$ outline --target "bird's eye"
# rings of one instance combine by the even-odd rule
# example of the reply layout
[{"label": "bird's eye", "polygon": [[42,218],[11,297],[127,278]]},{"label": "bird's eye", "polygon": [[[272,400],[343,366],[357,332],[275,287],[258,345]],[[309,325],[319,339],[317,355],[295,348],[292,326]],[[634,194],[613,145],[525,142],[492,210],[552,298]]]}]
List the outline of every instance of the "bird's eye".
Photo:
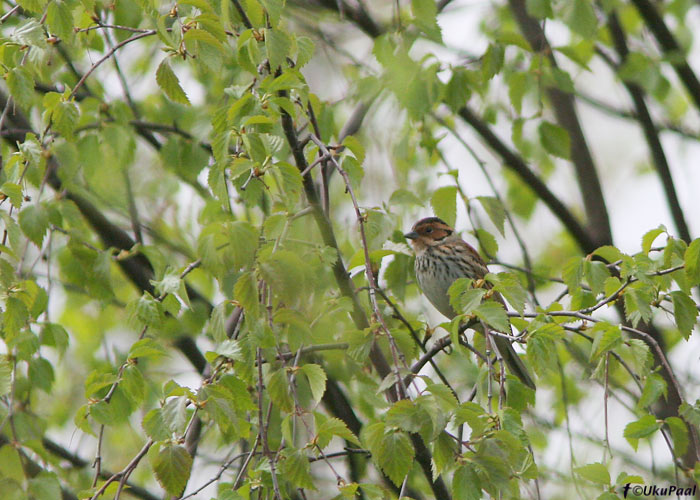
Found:
[{"label": "bird's eye", "polygon": [[425,232],[428,233],[432,233],[433,229],[432,227],[428,227]]}]

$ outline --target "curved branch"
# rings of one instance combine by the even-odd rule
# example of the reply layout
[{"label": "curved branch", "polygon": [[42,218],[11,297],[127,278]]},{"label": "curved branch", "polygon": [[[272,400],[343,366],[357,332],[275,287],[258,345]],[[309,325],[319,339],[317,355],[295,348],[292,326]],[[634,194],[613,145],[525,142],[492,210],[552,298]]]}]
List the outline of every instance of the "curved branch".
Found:
[{"label": "curved branch", "polygon": [[[337,256],[336,262],[333,266],[333,272],[341,294],[350,299],[353,305],[352,318],[357,328],[363,330],[369,327],[369,322],[359,302],[349,275],[345,268],[330,220],[326,216],[319,203],[317,192],[311,175],[308,171],[303,178],[303,185],[307,200],[313,211],[314,218],[325,244],[335,249]],[[437,498],[446,499],[450,498],[449,492],[442,478],[433,479],[430,453],[420,437],[412,434],[412,439],[416,452],[416,457],[434,493]],[[307,171],[308,165],[303,150],[303,144],[299,141],[292,117],[283,109],[281,119],[284,133],[299,172]],[[381,377],[385,378],[392,370],[378,345],[373,343],[369,355],[371,362]],[[286,92],[280,91],[281,96],[286,97]]]},{"label": "curved branch", "polygon": [[76,93],[93,71],[100,65],[108,59],[118,50],[129,43],[145,37],[151,36],[156,34],[156,30],[148,30],[150,31],[136,34],[129,38],[124,40],[113,47],[100,59],[94,63],[91,67],[80,79],[69,96],[68,100],[72,99],[76,94]]},{"label": "curved branch", "polygon": [[532,171],[521,157],[514,152],[496,136],[489,126],[468,107],[464,106],[458,112],[459,116],[475,130],[484,140],[504,161],[504,165],[514,171],[538,196],[549,208],[571,234],[581,249],[589,254],[598,247],[595,240],[556,195],[552,193],[544,182]]},{"label": "curved branch", "polygon": [[[676,192],[669,165],[663,147],[659,138],[658,131],[646,105],[643,90],[638,84],[630,81],[623,81],[624,84],[632,98],[639,123],[642,128],[652,156],[654,165],[661,180],[669,208],[680,237],[689,244],[691,238],[687,223]],[[625,38],[625,34],[615,11],[608,15],[608,27],[622,64],[626,60],[629,52]]]},{"label": "curved branch", "polygon": [[682,50],[674,36],[665,23],[662,17],[652,2],[648,0],[631,0],[641,16],[663,50],[664,54],[671,57],[672,64],[679,78],[683,83],[691,98],[694,102],[697,108],[700,109],[700,82],[685,58],[682,57]]},{"label": "curved branch", "polygon": [[[570,138],[571,150],[571,160],[574,165],[588,221],[587,230],[594,242],[596,247],[612,243],[612,232],[602,189],[593,158],[584,135],[576,110],[574,96],[553,86],[549,86],[546,90],[552,105],[552,109],[560,126],[566,130]],[[552,51],[541,25],[527,13],[525,0],[509,0],[510,8],[524,36],[535,51],[546,54],[553,68],[557,67]]]}]

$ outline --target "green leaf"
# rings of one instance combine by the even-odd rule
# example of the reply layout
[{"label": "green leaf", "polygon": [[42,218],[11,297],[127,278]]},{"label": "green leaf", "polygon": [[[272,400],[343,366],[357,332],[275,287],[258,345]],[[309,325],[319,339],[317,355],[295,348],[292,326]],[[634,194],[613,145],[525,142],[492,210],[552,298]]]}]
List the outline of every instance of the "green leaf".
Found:
[{"label": "green leaf", "polygon": [[505,50],[503,46],[499,44],[490,44],[482,58],[481,63],[481,72],[484,80],[489,80],[499,73],[503,67]]},{"label": "green leaf", "polygon": [[688,429],[684,421],[677,417],[668,417],[664,420],[666,424],[670,429],[673,442],[675,455],[680,457],[686,454],[689,443]]},{"label": "green leaf", "polygon": [[29,19],[22,22],[18,25],[10,36],[10,39],[21,45],[27,45],[31,47],[45,48],[47,45],[45,36],[43,26],[34,19]]},{"label": "green leaf", "polygon": [[605,485],[609,485],[611,481],[609,473],[606,466],[600,463],[593,463],[584,466],[575,468],[574,471],[583,478],[595,483]]},{"label": "green leaf", "polygon": [[46,323],[41,332],[41,343],[50,347],[55,347],[58,352],[62,354],[65,353],[68,346],[68,331],[60,325],[56,323]]},{"label": "green leaf", "polygon": [[281,182],[281,188],[286,199],[289,203],[289,206],[293,208],[298,202],[303,191],[303,180],[299,171],[297,168],[285,162],[278,162],[275,166],[279,171]]},{"label": "green leaf", "polygon": [[471,94],[471,87],[472,83],[468,73],[464,68],[459,67],[455,67],[452,72],[452,76],[445,89],[445,95],[443,99],[453,112],[456,112],[466,104]]},{"label": "green leaf", "polygon": [[595,325],[590,332],[594,334],[594,341],[590,352],[589,361],[593,362],[600,358],[605,353],[609,352],[622,344],[622,338],[621,331],[619,326],[610,324],[606,322],[595,323]]},{"label": "green leaf", "polygon": [[167,354],[165,347],[158,341],[152,338],[146,337],[134,343],[130,348],[128,357],[132,359],[139,358],[158,358]]},{"label": "green leaf", "polygon": [[28,370],[29,378],[33,386],[43,390],[45,392],[50,394],[54,379],[54,374],[53,367],[49,361],[43,358],[35,358],[30,360]]},{"label": "green leaf", "polygon": [[74,102],[65,101],[61,101],[54,106],[51,112],[51,119],[52,127],[64,137],[70,140],[73,138],[73,134],[79,118],[79,110],[77,106]]},{"label": "green leaf", "polygon": [[11,478],[18,482],[23,482],[25,478],[25,474],[23,468],[22,461],[18,450],[11,445],[5,443],[0,449],[0,470],[3,478]]},{"label": "green leaf", "polygon": [[173,433],[182,434],[185,430],[188,421],[187,402],[187,396],[176,396],[168,399],[161,409],[161,413],[165,424]]},{"label": "green leaf", "polygon": [[57,476],[55,473],[46,471],[41,471],[37,476],[29,480],[29,492],[33,498],[44,500],[60,500],[63,498],[59,481]]},{"label": "green leaf", "polygon": [[540,19],[549,18],[553,17],[553,13],[551,5],[551,0],[526,0],[526,9],[529,15],[536,18]]},{"label": "green leaf", "polygon": [[696,320],[698,315],[698,310],[696,304],[690,296],[682,291],[674,291],[670,293],[674,309],[674,317],[679,330],[686,340],[688,340],[696,324]]},{"label": "green leaf", "polygon": [[293,402],[290,394],[289,383],[285,369],[280,369],[275,371],[270,375],[266,384],[271,401],[281,409],[284,411],[289,412],[293,410]]},{"label": "green leaf", "polygon": [[41,249],[44,237],[48,229],[49,225],[48,213],[43,205],[34,203],[26,206],[19,212],[19,223],[20,227],[26,236]]},{"label": "green leaf", "polygon": [[333,417],[326,420],[317,427],[317,442],[322,449],[328,445],[332,436],[337,436],[358,446],[361,446],[359,439],[354,435],[343,421],[337,418]]},{"label": "green leaf", "polygon": [[7,74],[6,80],[11,96],[24,108],[30,108],[34,96],[34,81],[31,75],[25,67],[12,68]]},{"label": "green leaf", "polygon": [[569,289],[570,294],[576,289],[580,287],[584,272],[584,260],[579,257],[573,257],[565,264],[562,270],[562,278]]},{"label": "green leaf", "polygon": [[456,219],[456,204],[457,188],[454,186],[445,186],[435,190],[431,199],[430,203],[434,211],[435,215],[443,220],[452,227],[454,227]]},{"label": "green leaf", "polygon": [[234,260],[234,269],[239,269],[251,265],[257,248],[258,238],[258,234],[254,227],[249,222],[243,221],[237,221],[227,224],[226,228],[229,234],[229,244]]},{"label": "green leaf", "polygon": [[386,415],[386,424],[389,426],[394,426],[408,432],[415,433],[420,432],[425,426],[430,424],[430,420],[429,415],[418,406],[415,402],[407,400],[399,400],[389,410]]},{"label": "green leaf", "polygon": [[471,428],[471,438],[474,439],[479,437],[485,433],[489,427],[489,417],[483,408],[477,404],[472,402],[466,402],[461,404],[455,412],[455,425],[460,425],[465,423]]},{"label": "green leaf", "polygon": [[306,376],[310,386],[313,398],[316,402],[320,401],[326,389],[326,383],[327,377],[322,367],[316,364],[306,364],[301,367],[301,371]]},{"label": "green leaf", "polygon": [[[216,71],[221,67],[224,48],[219,39],[208,30],[195,28],[191,28],[185,32],[183,39],[186,48],[190,52],[211,70]],[[209,26],[213,28],[213,31],[218,33],[217,28],[220,29],[220,25],[216,23],[209,23]],[[200,21],[210,19],[205,15],[199,17]],[[202,23],[201,26],[206,26]]]},{"label": "green leaf", "polygon": [[41,13],[45,7],[48,0],[20,0],[16,3],[19,5],[25,10],[36,13]]},{"label": "green leaf", "polygon": [[[507,80],[511,104],[516,111],[520,114],[522,110],[522,104],[523,98],[528,88],[527,84],[528,80],[528,74],[523,72],[515,72],[508,76]],[[509,193],[509,199],[511,194]]]},{"label": "green leaf", "polygon": [[528,406],[535,406],[535,391],[521,382],[518,378],[507,374],[506,387],[507,406],[521,412],[526,410]]},{"label": "green leaf", "polygon": [[593,39],[597,32],[597,25],[598,21],[593,7],[593,3],[589,0],[570,0],[563,4],[564,8],[562,14],[564,21],[570,29],[586,39]]},{"label": "green leaf", "polygon": [[160,64],[156,72],[156,80],[158,85],[171,100],[177,103],[185,104],[189,104],[189,99],[180,85],[179,80],[170,66],[166,57]]},{"label": "green leaf", "polygon": [[315,50],[315,45],[311,38],[304,36],[297,36],[296,39],[297,50],[296,67],[299,69],[306,65],[312,58],[314,54]]},{"label": "green leaf", "polygon": [[485,288],[472,288],[472,279],[466,278],[459,278],[452,283],[448,291],[451,307],[458,313],[470,314],[475,307],[481,303],[481,299],[486,292]]},{"label": "green leaf", "polygon": [[412,21],[417,28],[426,35],[427,38],[437,43],[442,43],[441,30],[437,22],[437,6],[435,0],[411,0],[411,6],[414,17]]},{"label": "green leaf", "polygon": [[46,21],[51,31],[65,40],[69,39],[74,35],[73,24],[73,16],[70,8],[64,1],[54,0],[48,5]]},{"label": "green leaf", "polygon": [[481,204],[490,219],[502,236],[505,236],[504,229],[504,225],[506,217],[506,212],[500,200],[494,197],[478,196],[476,198]]},{"label": "green leaf", "polygon": [[604,259],[609,263],[615,262],[621,259],[623,255],[620,250],[613,246],[609,245],[605,245],[595,250],[592,255],[596,255]]},{"label": "green leaf", "polygon": [[480,246],[480,248],[484,254],[490,258],[495,257],[498,252],[498,244],[494,236],[489,232],[483,229],[479,228],[474,232],[476,236]]},{"label": "green leaf", "polygon": [[544,377],[548,377],[550,373],[555,372],[557,367],[557,352],[556,348],[557,344],[564,336],[564,332],[562,326],[551,323],[542,326],[536,329],[531,333],[527,343],[527,357],[531,365],[540,376]]},{"label": "green leaf", "polygon": [[479,500],[482,498],[481,491],[481,483],[474,467],[471,463],[464,465],[460,465],[455,471],[452,483],[452,495],[454,500]]},{"label": "green leaf", "polygon": [[272,72],[274,73],[276,69],[282,67],[283,69],[286,65],[286,57],[290,55],[291,43],[291,39],[287,33],[279,29],[265,29],[265,42],[268,58]]},{"label": "green leaf", "polygon": [[655,416],[651,415],[646,415],[638,420],[630,423],[625,427],[624,436],[636,452],[637,451],[638,439],[648,437],[657,431],[660,427],[660,425],[657,421]]},{"label": "green leaf", "polygon": [[24,199],[21,186],[17,184],[9,182],[5,182],[0,188],[0,191],[10,199],[10,201],[14,207],[19,209]]},{"label": "green leaf", "polygon": [[500,273],[496,274],[488,273],[486,279],[494,284],[494,290],[500,293],[518,313],[523,314],[525,308],[525,304],[527,300],[527,293],[517,276],[512,273]]},{"label": "green leaf", "polygon": [[628,352],[631,357],[632,364],[637,374],[643,375],[649,372],[652,362],[652,356],[648,345],[642,339],[630,339],[625,346],[620,347]]},{"label": "green leaf", "polygon": [[658,236],[666,232],[666,229],[664,225],[661,225],[657,228],[651,230],[644,234],[642,241],[642,249],[645,254],[648,254],[654,242]]},{"label": "green leaf", "polygon": [[243,361],[244,358],[242,353],[242,349],[238,340],[232,339],[226,339],[217,346],[214,352],[218,355],[230,360],[234,360]]},{"label": "green leaf", "polygon": [[316,489],[314,485],[310,470],[310,465],[309,460],[302,450],[286,447],[280,454],[280,458],[279,462],[280,472],[294,485],[299,488],[303,488],[315,490]]},{"label": "green leaf", "polygon": [[540,141],[547,152],[555,156],[565,159],[569,159],[570,155],[570,139],[568,133],[561,127],[550,122],[543,121],[538,128]]},{"label": "green leaf", "polygon": [[494,329],[500,332],[510,332],[510,324],[505,310],[502,304],[494,301],[489,301],[479,305],[474,311],[475,315]]},{"label": "green leaf", "polygon": [[[125,424],[128,418],[133,411],[133,406],[126,398],[122,390],[118,386],[112,394],[110,402],[101,400],[89,406],[89,414],[95,423],[106,426],[115,426]],[[94,434],[91,429],[89,433]]]},{"label": "green leaf", "polygon": [[640,398],[637,404],[637,408],[642,409],[655,403],[662,394],[666,397],[667,393],[667,387],[663,377],[655,373],[651,373],[647,378]]},{"label": "green leaf", "polygon": [[163,447],[152,461],[152,465],[156,478],[159,483],[170,495],[179,496],[182,494],[190,476],[192,464],[192,458],[183,446],[175,445],[170,444]]},{"label": "green leaf", "polygon": [[146,393],[146,382],[140,370],[137,365],[128,365],[123,371],[119,387],[133,404],[135,406],[139,406],[144,400]]},{"label": "green leaf", "polygon": [[686,274],[691,286],[694,286],[700,284],[700,238],[692,241],[685,253],[684,259]]},{"label": "green leaf", "polygon": [[117,379],[113,373],[105,373],[95,370],[89,374],[85,381],[85,397],[90,398],[102,389],[113,384]]},{"label": "green leaf", "polygon": [[651,305],[652,300],[651,291],[646,284],[640,282],[636,282],[627,287],[623,296],[626,316],[632,323],[635,328],[640,321],[647,321],[651,319],[652,313]]},{"label": "green leaf", "polygon": [[9,360],[6,355],[0,355],[0,397],[7,395],[11,391],[12,369],[12,364]]},{"label": "green leaf", "polygon": [[307,276],[305,273],[308,267],[297,254],[287,250],[277,250],[277,251],[265,257],[260,259],[260,271],[263,277],[278,296],[288,304],[294,303],[300,299],[300,293],[304,288],[305,283]]},{"label": "green leaf", "polygon": [[433,478],[435,479],[445,472],[454,468],[457,451],[457,444],[447,432],[439,432],[437,439],[433,441],[432,445],[433,461]]},{"label": "green leaf", "polygon": [[688,422],[693,425],[700,426],[700,400],[696,400],[695,405],[690,405],[684,401],[679,407],[679,412],[680,416]]},{"label": "green leaf", "polygon": [[142,296],[134,301],[130,302],[127,306],[127,311],[129,315],[130,321],[151,327],[156,327],[160,326],[163,320],[162,305],[154,299],[148,292],[144,292]]},{"label": "green leaf", "polygon": [[233,290],[234,298],[238,302],[248,315],[255,319],[258,315],[259,304],[256,280],[253,274],[249,272],[242,274],[237,280]]},{"label": "green leaf", "polygon": [[161,408],[156,408],[149,411],[144,417],[141,424],[143,429],[149,437],[155,441],[162,441],[171,437],[171,432],[168,428],[163,417]]},{"label": "green leaf", "polygon": [[343,141],[343,145],[349,149],[353,154],[359,163],[362,164],[365,158],[365,149],[361,142],[353,135],[346,137]]},{"label": "green leaf", "polygon": [[382,421],[363,427],[362,439],[372,454],[372,458],[396,486],[400,486],[411,468],[415,454],[410,438],[405,432],[386,427]]},{"label": "green leaf", "polygon": [[28,319],[29,313],[25,304],[19,299],[13,296],[11,296],[6,299],[6,307],[3,316],[5,335],[5,342],[13,341],[19,333],[21,328],[25,325]]},{"label": "green leaf", "polygon": [[604,263],[599,261],[592,261],[587,259],[583,261],[583,271],[585,278],[589,285],[594,295],[597,295],[604,291],[605,280],[610,277],[610,271]]}]

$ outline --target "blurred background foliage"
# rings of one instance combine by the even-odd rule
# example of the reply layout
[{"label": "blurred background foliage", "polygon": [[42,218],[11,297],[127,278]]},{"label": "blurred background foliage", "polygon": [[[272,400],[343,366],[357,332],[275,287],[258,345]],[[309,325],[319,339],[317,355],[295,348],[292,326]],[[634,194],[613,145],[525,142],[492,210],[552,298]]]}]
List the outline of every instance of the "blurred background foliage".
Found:
[{"label": "blurred background foliage", "polygon": [[[625,484],[692,487],[700,476],[697,331],[700,261],[698,176],[700,88],[695,30],[700,7],[692,0],[509,0],[504,2],[312,0],[189,0],[163,3],[151,0],[6,0],[0,16],[0,126],[1,306],[0,381],[0,488],[3,498],[296,498],[622,498]],[[491,265],[490,283],[509,301],[509,313],[463,281],[451,288],[452,302],[464,314],[449,323],[425,302],[414,280],[413,257],[403,237],[416,219],[433,214],[456,226]],[[459,324],[474,317],[504,332],[512,326],[525,363],[538,377],[534,392],[486,360],[485,338]]]}]

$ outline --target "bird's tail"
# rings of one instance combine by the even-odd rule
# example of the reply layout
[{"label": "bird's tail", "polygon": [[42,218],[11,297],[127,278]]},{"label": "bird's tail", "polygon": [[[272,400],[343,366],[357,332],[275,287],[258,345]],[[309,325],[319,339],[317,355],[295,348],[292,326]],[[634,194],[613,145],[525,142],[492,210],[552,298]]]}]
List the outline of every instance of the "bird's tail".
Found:
[{"label": "bird's tail", "polygon": [[536,389],[536,386],[526,367],[514,349],[510,341],[506,338],[494,335],[491,336],[501,357],[512,374],[518,377],[522,383],[534,390]]}]

